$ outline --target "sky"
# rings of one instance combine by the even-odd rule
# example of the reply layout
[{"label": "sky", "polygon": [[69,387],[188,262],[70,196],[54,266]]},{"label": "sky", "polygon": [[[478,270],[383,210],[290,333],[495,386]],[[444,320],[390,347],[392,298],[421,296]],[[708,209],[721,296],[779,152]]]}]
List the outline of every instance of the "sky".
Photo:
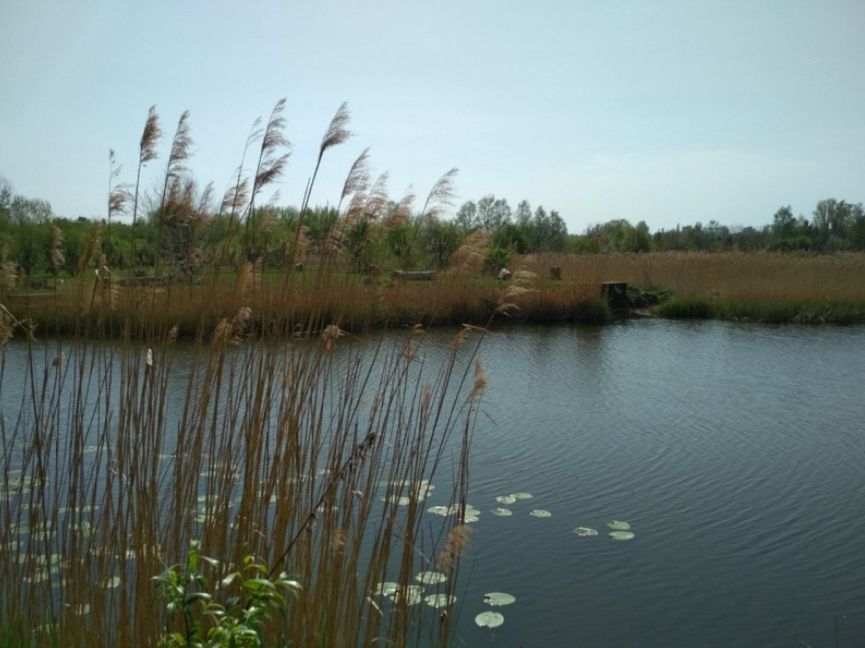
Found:
[{"label": "sky", "polygon": [[352,139],[326,154],[311,202],[335,205],[350,163],[369,145],[373,172],[389,174],[388,190],[396,200],[411,189],[422,198],[443,173],[457,166],[457,204],[489,194],[558,210],[572,233],[612,219],[645,220],[653,230],[713,220],[732,226],[764,226],[782,204],[807,217],[821,198],[865,200],[865,0],[577,0],[367,1],[0,0],[0,173],[19,195],[48,200],[58,216],[103,217],[105,210],[111,148],[123,166],[121,181],[134,182],[141,134],[148,108],[155,103],[163,131],[159,158],[143,169],[142,187],[158,185],[178,117],[188,108],[194,145],[190,167],[201,184],[213,181],[219,195],[228,185],[254,118],[268,115],[277,100],[286,96],[286,133],[293,151],[275,204],[299,204],[327,124],[343,100],[350,104]]}]

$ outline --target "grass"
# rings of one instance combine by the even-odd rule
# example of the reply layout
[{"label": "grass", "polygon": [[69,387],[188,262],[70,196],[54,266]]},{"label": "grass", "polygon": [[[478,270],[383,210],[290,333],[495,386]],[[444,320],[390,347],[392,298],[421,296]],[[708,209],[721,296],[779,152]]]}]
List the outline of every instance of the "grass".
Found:
[{"label": "grass", "polygon": [[[530,255],[516,259],[514,277],[507,282],[456,268],[445,272],[432,282],[403,282],[384,277],[373,278],[340,271],[329,271],[325,280],[314,269],[286,275],[275,271],[252,277],[234,273],[203,277],[200,284],[179,284],[162,287],[115,287],[92,280],[69,280],[54,293],[12,297],[8,304],[15,317],[32,319],[46,335],[75,335],[85,331],[111,337],[147,338],[165,327],[178,326],[181,336],[193,337],[213,329],[223,316],[246,305],[252,309],[254,330],[278,336],[311,331],[334,321],[345,330],[359,331],[371,328],[475,324],[485,324],[494,312],[500,322],[602,322],[610,319],[610,312],[600,298],[599,285],[605,281],[624,281],[671,295],[653,311],[661,317],[717,318],[772,322],[849,323],[865,321],[865,254],[814,255],[715,253],[665,253],[636,255]],[[562,267],[562,281],[548,279],[550,265]]]},{"label": "grass", "polygon": [[171,333],[151,341],[149,350],[127,339],[107,345],[82,339],[16,349],[26,358],[23,375],[0,374],[0,393],[20,397],[20,412],[4,411],[9,422],[0,429],[3,457],[0,466],[0,623],[8,643],[54,644],[59,636],[65,645],[154,645],[166,626],[165,611],[158,608],[154,579],[168,564],[183,563],[192,540],[200,540],[202,553],[220,560],[212,575],[215,581],[251,555],[261,556],[275,570],[286,570],[304,586],[285,619],[272,619],[268,634],[301,645],[344,645],[446,641],[449,620],[409,605],[388,602],[373,594],[377,581],[391,580],[408,586],[417,570],[434,567],[438,553],[447,553],[448,593],[454,590],[459,562],[448,539],[460,525],[457,516],[433,524],[424,514],[423,483],[438,484],[450,504],[464,505],[472,424],[484,382],[482,371],[472,378],[477,345],[456,340],[440,370],[432,374],[408,349],[423,343],[420,330],[411,334],[410,346],[361,352],[335,327],[328,327],[317,341],[300,340],[287,345],[271,338],[246,339],[247,312],[219,321],[220,332],[197,340],[178,353]]}]

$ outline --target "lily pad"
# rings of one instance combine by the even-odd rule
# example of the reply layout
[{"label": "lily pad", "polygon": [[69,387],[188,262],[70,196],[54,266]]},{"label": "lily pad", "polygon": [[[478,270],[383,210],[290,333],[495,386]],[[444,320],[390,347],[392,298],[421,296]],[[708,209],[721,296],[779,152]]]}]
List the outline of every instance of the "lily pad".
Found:
[{"label": "lily pad", "polygon": [[436,608],[446,607],[452,605],[457,601],[457,597],[453,595],[449,596],[445,594],[433,594],[425,597],[424,600],[429,606]]},{"label": "lily pad", "polygon": [[497,612],[487,611],[477,615],[475,618],[475,623],[480,627],[495,628],[500,626],[504,623],[504,619],[503,615]]},{"label": "lily pad", "polygon": [[389,497],[385,497],[379,498],[383,501],[397,504],[399,506],[406,506],[411,503],[411,499],[406,496],[393,495]]},{"label": "lily pad", "polygon": [[442,583],[447,581],[447,576],[442,573],[434,571],[422,571],[415,576],[415,580],[428,585]]},{"label": "lily pad", "polygon": [[492,592],[484,595],[484,603],[485,603],[491,606],[503,606],[512,604],[517,600],[514,596],[510,594],[499,592]]},{"label": "lily pad", "polygon": [[518,500],[512,495],[505,495],[496,497],[496,501],[502,504],[507,504],[505,505],[513,504]]},{"label": "lily pad", "polygon": [[615,541],[625,541],[633,539],[635,535],[633,532],[622,530],[616,530],[618,531],[613,531],[608,534],[611,539]]},{"label": "lily pad", "polygon": [[592,537],[598,535],[598,531],[595,529],[587,527],[578,527],[573,530],[575,534],[580,537]]},{"label": "lily pad", "polygon": [[422,586],[410,584],[403,588],[399,588],[392,594],[391,598],[396,602],[403,602],[409,606],[415,605],[420,603],[424,600],[423,593],[424,589]]},{"label": "lily pad", "polygon": [[629,530],[632,526],[627,522],[616,520],[611,521],[607,522],[607,526],[612,529],[617,530]]},{"label": "lily pad", "polygon": [[527,500],[533,498],[532,494],[525,492],[516,492],[509,495],[517,500]]},{"label": "lily pad", "polygon": [[399,588],[398,583],[389,581],[382,581],[384,582],[379,582],[373,590],[373,594],[384,596],[389,596],[394,594]]},{"label": "lily pad", "polygon": [[503,517],[507,517],[512,515],[512,510],[505,508],[496,508],[491,511],[493,515]]},{"label": "lily pad", "polygon": [[433,514],[442,516],[446,516],[450,514],[450,511],[448,507],[440,506],[434,506],[427,509],[427,512]]},{"label": "lily pad", "polygon": [[541,509],[535,509],[530,512],[531,516],[539,518],[548,518],[552,516],[551,512]]}]

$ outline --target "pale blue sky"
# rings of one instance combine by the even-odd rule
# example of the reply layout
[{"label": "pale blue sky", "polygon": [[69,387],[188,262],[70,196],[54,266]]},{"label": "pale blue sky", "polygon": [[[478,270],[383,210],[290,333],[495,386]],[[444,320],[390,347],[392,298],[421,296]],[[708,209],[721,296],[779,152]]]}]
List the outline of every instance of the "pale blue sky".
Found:
[{"label": "pale blue sky", "polygon": [[108,172],[107,150],[114,147],[127,181],[134,181],[138,142],[149,105],[156,104],[166,136],[144,179],[151,185],[162,172],[169,140],[181,111],[190,109],[195,154],[191,165],[198,179],[225,189],[254,117],[268,114],[277,99],[287,97],[287,134],[295,149],[280,187],[280,204],[298,204],[324,129],[342,100],[349,102],[355,136],[326,159],[312,202],[335,202],[348,165],[368,145],[375,172],[390,172],[389,190],[397,199],[410,184],[420,196],[450,167],[459,167],[458,202],[493,193],[516,204],[521,198],[559,210],[572,232],[614,218],[645,219],[653,229],[715,219],[730,225],[765,225],[782,203],[807,216],[821,197],[865,201],[865,0],[720,0],[492,1],[248,2],[160,0],[0,0],[0,172],[20,194],[47,199],[61,216],[103,216]]}]

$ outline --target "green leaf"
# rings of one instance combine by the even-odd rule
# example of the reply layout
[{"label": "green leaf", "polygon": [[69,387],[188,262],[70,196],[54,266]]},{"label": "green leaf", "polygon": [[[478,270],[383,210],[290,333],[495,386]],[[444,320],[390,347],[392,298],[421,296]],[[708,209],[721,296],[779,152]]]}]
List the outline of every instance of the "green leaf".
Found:
[{"label": "green leaf", "polygon": [[615,520],[607,522],[607,526],[612,529],[617,530],[629,530],[632,526],[628,523],[623,521]]},{"label": "green leaf", "polygon": [[621,530],[616,530],[618,531],[613,531],[608,534],[611,539],[615,541],[627,541],[632,539],[636,536],[633,532]]},{"label": "green leaf", "polygon": [[499,592],[492,592],[484,595],[483,599],[485,603],[491,606],[503,606],[512,604],[517,600],[514,596],[510,594]]},{"label": "green leaf", "polygon": [[475,618],[475,623],[480,627],[495,628],[500,626],[504,623],[504,619],[503,615],[497,612],[487,611],[477,615]]},{"label": "green leaf", "polygon": [[535,509],[530,512],[531,516],[539,518],[548,518],[552,516],[551,512],[541,509]]}]

